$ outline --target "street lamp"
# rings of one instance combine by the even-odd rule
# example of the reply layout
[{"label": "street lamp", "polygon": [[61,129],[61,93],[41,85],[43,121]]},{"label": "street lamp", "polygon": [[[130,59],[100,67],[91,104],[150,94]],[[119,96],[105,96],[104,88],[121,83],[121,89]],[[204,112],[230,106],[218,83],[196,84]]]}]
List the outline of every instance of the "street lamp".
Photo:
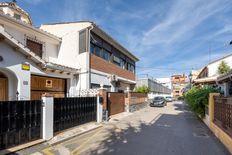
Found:
[{"label": "street lamp", "polygon": [[189,76],[190,86],[190,90],[192,86],[192,73],[190,72]]}]

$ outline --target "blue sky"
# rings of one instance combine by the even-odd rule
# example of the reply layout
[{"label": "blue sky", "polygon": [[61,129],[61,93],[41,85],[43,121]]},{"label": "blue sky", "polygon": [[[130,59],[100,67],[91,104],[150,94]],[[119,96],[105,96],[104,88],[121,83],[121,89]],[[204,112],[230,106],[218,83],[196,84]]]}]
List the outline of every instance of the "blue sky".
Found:
[{"label": "blue sky", "polygon": [[111,35],[119,42],[137,56],[141,60],[137,65],[137,75],[142,77],[144,73],[154,77],[168,77],[173,74],[177,73],[181,74],[184,73],[188,74],[191,69],[198,69],[206,65],[210,61],[228,54],[232,53],[232,46],[227,45],[232,38],[232,0],[146,0],[144,1],[138,0],[57,0],[18,0],[18,4],[24,9],[29,12],[32,17],[33,22],[35,26],[39,26],[44,23],[48,23],[66,21],[70,21],[89,20],[93,21]]}]

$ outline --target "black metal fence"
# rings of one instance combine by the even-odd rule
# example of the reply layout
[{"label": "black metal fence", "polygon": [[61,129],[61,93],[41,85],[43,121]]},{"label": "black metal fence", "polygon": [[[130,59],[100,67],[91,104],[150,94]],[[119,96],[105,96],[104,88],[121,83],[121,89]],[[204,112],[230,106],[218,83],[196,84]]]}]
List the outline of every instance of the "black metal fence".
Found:
[{"label": "black metal fence", "polygon": [[29,142],[41,138],[41,101],[37,100],[35,101],[0,101],[0,150],[15,146],[21,144]]},{"label": "black metal fence", "polygon": [[96,121],[97,109],[97,97],[76,97],[74,98],[54,98],[54,132],[58,132],[75,126],[94,121]]}]

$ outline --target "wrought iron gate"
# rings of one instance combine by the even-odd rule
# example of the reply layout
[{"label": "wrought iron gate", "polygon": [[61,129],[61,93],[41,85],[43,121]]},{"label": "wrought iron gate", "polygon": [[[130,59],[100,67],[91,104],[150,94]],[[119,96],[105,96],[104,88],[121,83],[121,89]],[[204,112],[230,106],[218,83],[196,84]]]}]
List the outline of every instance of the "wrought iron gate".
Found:
[{"label": "wrought iron gate", "polygon": [[32,141],[41,138],[41,102],[40,100],[36,101],[0,101],[0,150],[4,149],[18,145]]},{"label": "wrought iron gate", "polygon": [[94,121],[96,121],[97,109],[97,97],[76,97],[74,98],[54,98],[54,132],[58,132],[75,126]]}]

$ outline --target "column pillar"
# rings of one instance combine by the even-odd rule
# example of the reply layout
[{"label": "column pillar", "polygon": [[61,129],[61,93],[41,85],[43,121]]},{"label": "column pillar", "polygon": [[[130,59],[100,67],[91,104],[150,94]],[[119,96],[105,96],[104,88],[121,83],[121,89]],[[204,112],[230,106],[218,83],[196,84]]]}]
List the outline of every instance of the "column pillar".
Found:
[{"label": "column pillar", "polygon": [[54,130],[53,132],[54,115],[53,116],[54,112],[54,99],[52,95],[46,94],[42,96],[42,102],[43,100],[42,107],[42,138],[45,140],[51,140],[49,139],[53,138]]}]

